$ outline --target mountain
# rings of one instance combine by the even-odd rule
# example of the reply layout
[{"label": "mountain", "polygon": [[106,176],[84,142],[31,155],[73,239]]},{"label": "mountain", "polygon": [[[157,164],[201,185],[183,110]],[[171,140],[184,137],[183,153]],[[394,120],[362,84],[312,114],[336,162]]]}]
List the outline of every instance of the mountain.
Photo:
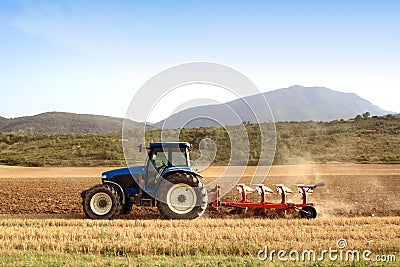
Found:
[{"label": "mountain", "polygon": [[[41,114],[10,119],[0,117],[0,132],[21,132],[26,133],[31,131],[43,134],[49,134],[58,133],[62,134],[77,133],[109,133],[115,131],[121,131],[122,127],[123,119],[121,118],[112,117],[97,115],[80,114],[61,112],[49,112]],[[128,121],[127,126],[132,129],[134,128],[143,127],[142,123],[132,121]]]},{"label": "mountain", "polygon": [[[353,93],[342,93],[322,87],[304,87],[296,85],[288,88],[280,89],[262,94],[269,102],[275,121],[329,121],[337,119],[349,119],[368,111],[373,115],[385,115],[391,113],[380,108]],[[257,122],[254,113],[260,115],[259,122],[272,121],[270,114],[260,94],[234,100],[225,104],[200,106],[187,109],[172,115],[165,120],[159,122],[154,126],[166,128],[181,128],[183,124],[187,128],[222,125],[237,125],[244,121]],[[121,131],[123,122],[122,118],[94,115],[59,112],[49,112],[36,115],[9,119],[0,116],[0,132],[21,132],[26,133],[31,131],[43,134],[59,133],[63,134],[74,133],[107,133],[115,131]],[[143,127],[143,123],[128,121],[127,127],[131,129]],[[235,114],[232,117],[226,114]]]},{"label": "mountain", "polygon": [[1,125],[7,121],[7,119],[3,117],[0,116],[0,125]]},{"label": "mountain", "polygon": [[[386,111],[353,93],[344,93],[336,91],[323,87],[305,87],[297,85],[269,92],[262,94],[268,101],[275,121],[329,121],[339,119],[349,119],[366,112],[370,112],[370,114],[379,116],[391,113],[392,112]],[[196,127],[237,124],[238,120],[241,121],[258,122],[253,114],[261,114],[262,120],[257,120],[260,122],[271,121],[272,117],[266,111],[265,103],[261,95],[257,94],[234,100],[225,104],[201,106],[190,108],[179,112],[155,124],[156,127],[173,128],[182,127],[183,122],[186,127]],[[237,114],[237,117],[233,116],[228,116],[225,114]]]},{"label": "mountain", "polygon": [[293,86],[288,88],[282,89],[267,93],[265,95],[269,102],[274,115],[277,121],[306,121],[310,120],[317,121],[331,121],[337,119],[348,119],[353,118],[359,114],[369,112],[373,115],[382,116],[392,112],[386,111],[353,93],[344,93],[321,87],[311,87]]}]

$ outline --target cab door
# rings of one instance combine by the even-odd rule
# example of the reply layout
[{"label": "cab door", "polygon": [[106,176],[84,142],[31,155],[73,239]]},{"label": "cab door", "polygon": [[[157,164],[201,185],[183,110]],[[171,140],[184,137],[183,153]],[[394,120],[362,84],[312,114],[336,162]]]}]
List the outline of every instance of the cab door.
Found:
[{"label": "cab door", "polygon": [[145,182],[145,186],[146,190],[152,191],[152,189],[155,189],[155,186],[162,172],[167,165],[168,167],[168,151],[164,151],[161,147],[159,148],[153,148],[149,155],[147,163],[147,178]]}]

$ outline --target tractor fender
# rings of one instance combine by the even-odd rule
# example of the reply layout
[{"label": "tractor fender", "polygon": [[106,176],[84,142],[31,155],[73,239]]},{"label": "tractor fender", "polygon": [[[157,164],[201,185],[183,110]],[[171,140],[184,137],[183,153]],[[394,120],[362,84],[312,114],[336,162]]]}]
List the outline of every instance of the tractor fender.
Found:
[{"label": "tractor fender", "polygon": [[177,173],[186,173],[191,174],[198,179],[202,179],[204,177],[197,172],[190,168],[177,168],[171,167],[173,168],[169,168],[163,171],[162,176],[163,177],[167,177],[172,174]]},{"label": "tractor fender", "polygon": [[118,183],[105,179],[103,179],[103,184],[109,184],[118,190],[121,195],[121,203],[124,204],[125,204],[126,200],[125,199],[125,194],[122,188]]}]

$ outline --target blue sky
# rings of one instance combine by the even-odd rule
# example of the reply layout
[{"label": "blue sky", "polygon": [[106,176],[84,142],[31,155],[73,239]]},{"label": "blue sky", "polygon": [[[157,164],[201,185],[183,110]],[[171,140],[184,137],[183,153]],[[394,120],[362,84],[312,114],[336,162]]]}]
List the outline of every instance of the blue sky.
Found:
[{"label": "blue sky", "polygon": [[27,1],[12,1],[0,0],[0,117],[16,117],[50,111],[63,111],[124,117],[129,104],[137,89],[154,75],[167,68],[187,62],[204,61],[227,65],[246,75],[264,92],[297,84],[305,86],[324,86],[341,92],[353,92],[387,110],[400,112],[400,1],[318,1]]}]

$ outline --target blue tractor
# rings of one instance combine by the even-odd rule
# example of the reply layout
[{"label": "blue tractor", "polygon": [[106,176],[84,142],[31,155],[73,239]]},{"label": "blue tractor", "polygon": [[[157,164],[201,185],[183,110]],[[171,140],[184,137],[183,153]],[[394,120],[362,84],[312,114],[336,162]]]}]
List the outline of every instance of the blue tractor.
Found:
[{"label": "blue tractor", "polygon": [[[102,183],[94,186],[86,190],[81,193],[82,199],[83,210],[86,216],[91,219],[110,219],[114,218],[120,214],[128,214],[131,210],[133,205],[144,207],[157,207],[164,218],[173,219],[195,219],[201,216],[204,212],[207,206],[207,192],[201,180],[202,176],[190,167],[190,161],[189,154],[190,144],[186,142],[158,142],[151,143],[147,150],[148,156],[146,165],[112,170],[102,173]],[[139,146],[140,151],[143,146]]]}]

